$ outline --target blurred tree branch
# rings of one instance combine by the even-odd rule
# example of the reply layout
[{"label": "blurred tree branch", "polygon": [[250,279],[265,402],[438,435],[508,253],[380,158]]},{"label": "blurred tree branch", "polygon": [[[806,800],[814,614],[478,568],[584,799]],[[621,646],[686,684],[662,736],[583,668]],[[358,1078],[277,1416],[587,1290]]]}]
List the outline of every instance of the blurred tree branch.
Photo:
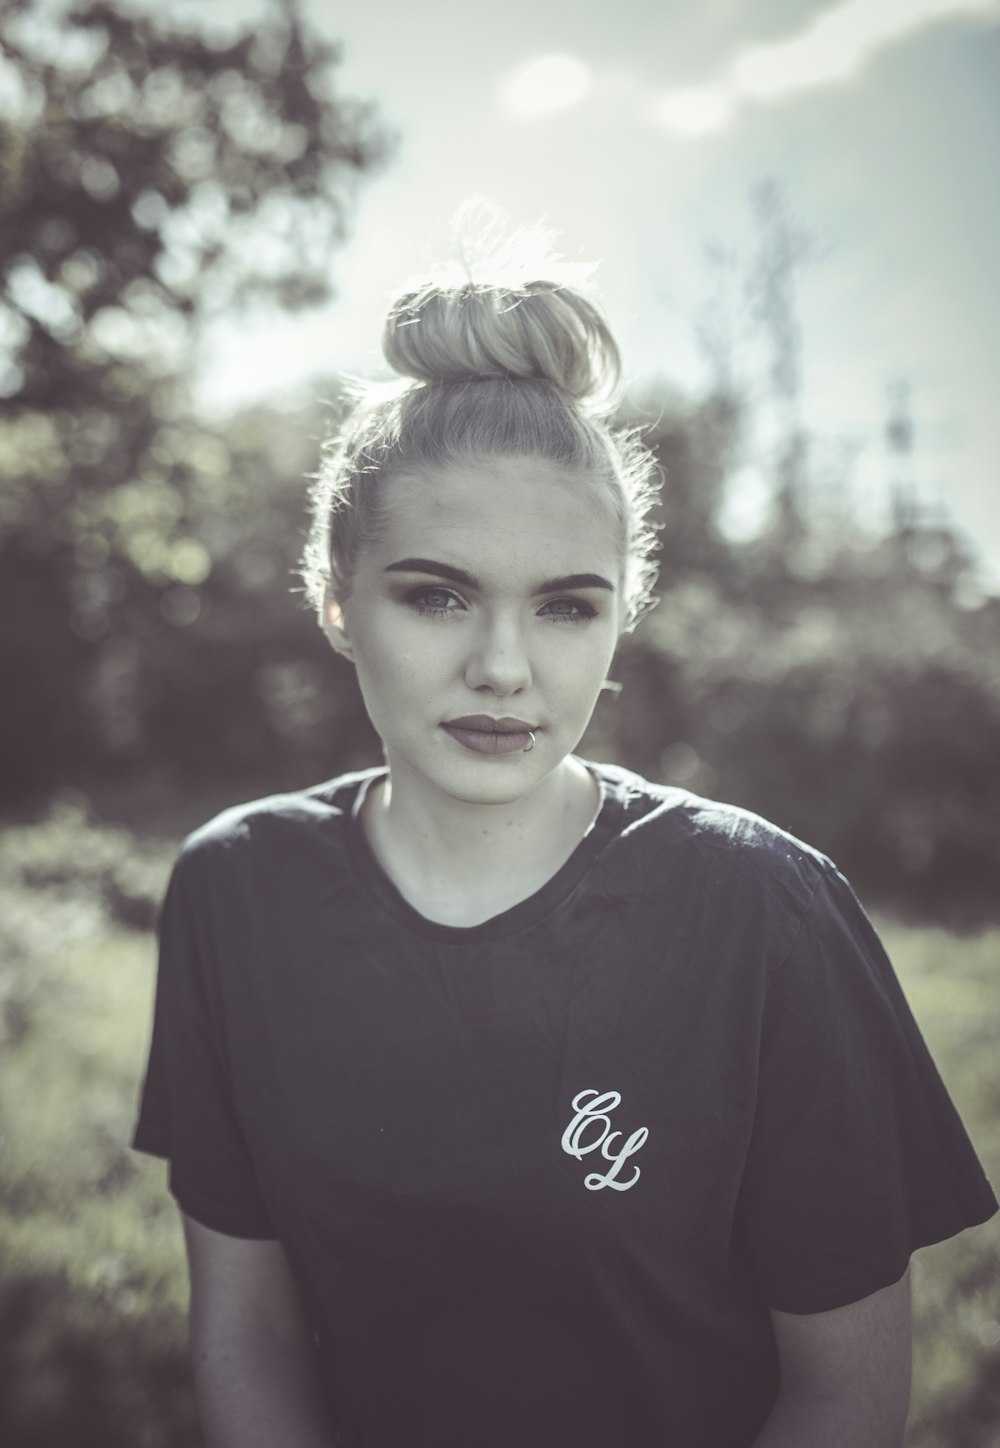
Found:
[{"label": "blurred tree branch", "polygon": [[226,450],[194,420],[187,388],[203,321],[251,304],[307,308],[332,294],[330,258],[347,238],[360,182],[388,160],[397,141],[380,123],[371,104],[339,95],[330,77],[341,50],[306,30],[294,0],[277,0],[252,32],[227,41],[116,9],[108,0],[76,4],[61,14],[28,0],[10,0],[0,15],[0,397],[0,668],[20,686],[0,725],[0,747],[8,760],[31,741],[38,765],[57,770],[95,726],[86,708],[104,648],[146,635],[167,588],[199,586],[211,572],[212,561],[191,520],[225,507]]}]

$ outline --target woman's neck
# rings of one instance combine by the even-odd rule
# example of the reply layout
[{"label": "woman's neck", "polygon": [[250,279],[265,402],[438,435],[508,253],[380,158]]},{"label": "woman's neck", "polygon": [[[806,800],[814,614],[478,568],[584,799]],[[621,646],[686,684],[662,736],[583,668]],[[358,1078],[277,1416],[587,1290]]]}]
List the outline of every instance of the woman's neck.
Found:
[{"label": "woman's neck", "polygon": [[596,780],[580,761],[569,755],[530,795],[507,804],[468,804],[443,797],[420,798],[387,776],[369,789],[360,821],[377,860],[404,897],[425,916],[446,923],[467,924],[491,917],[536,892],[569,858],[595,819],[601,795]]}]

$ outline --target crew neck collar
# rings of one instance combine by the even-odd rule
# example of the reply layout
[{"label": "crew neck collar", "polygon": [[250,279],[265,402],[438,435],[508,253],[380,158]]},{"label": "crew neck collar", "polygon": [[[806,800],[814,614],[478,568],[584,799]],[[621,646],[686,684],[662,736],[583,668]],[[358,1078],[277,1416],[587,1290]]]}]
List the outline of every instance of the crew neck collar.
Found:
[{"label": "crew neck collar", "polygon": [[350,860],[361,883],[388,913],[414,934],[440,942],[467,943],[500,938],[520,931],[544,918],[572,892],[611,836],[618,831],[624,811],[624,793],[619,783],[599,765],[579,759],[598,784],[600,795],[596,818],[564,864],[532,895],[490,918],[472,926],[454,926],[428,919],[407,901],[379,863],[365,833],[360,816],[369,790],[388,775],[388,766],[372,770],[360,780],[346,824]]}]

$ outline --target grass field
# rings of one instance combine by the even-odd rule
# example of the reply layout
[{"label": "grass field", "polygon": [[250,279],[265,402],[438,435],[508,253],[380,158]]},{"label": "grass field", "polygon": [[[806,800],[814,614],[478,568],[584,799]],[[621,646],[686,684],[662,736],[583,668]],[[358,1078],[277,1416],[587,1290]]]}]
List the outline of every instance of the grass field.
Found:
[{"label": "grass field", "polygon": [[[186,1282],[179,1220],[165,1188],[164,1164],[132,1153],[127,1147],[148,1038],[155,964],[151,931],[115,923],[112,914],[142,923],[165,880],[167,857],[118,836],[101,841],[79,823],[64,820],[61,839],[19,831],[0,832],[0,887],[4,896],[0,956],[0,1442],[14,1448],[196,1448],[198,1437],[186,1359]],[[986,1225],[914,1255],[915,1352],[913,1401],[906,1448],[993,1448],[1000,1443],[1000,1215]],[[878,926],[926,1039],[994,1185],[1000,1177],[1000,930],[966,938],[878,919]]]}]

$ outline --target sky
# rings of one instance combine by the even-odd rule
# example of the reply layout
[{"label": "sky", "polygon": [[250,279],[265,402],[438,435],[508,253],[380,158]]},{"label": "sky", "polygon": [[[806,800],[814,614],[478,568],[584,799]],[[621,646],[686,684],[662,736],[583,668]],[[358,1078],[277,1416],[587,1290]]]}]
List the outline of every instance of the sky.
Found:
[{"label": "sky", "polygon": [[[1000,0],[626,0],[590,8],[569,0],[510,0],[489,9],[458,0],[303,1],[309,23],[344,48],[335,73],[338,92],[372,99],[401,142],[387,170],[362,184],[352,236],[331,262],[336,300],[311,316],[261,318],[217,331],[206,350],[200,385],[204,405],[219,411],[259,398],[270,401],[339,370],[385,376],[378,343],[389,293],[421,266],[450,257],[450,223],[458,205],[475,194],[498,204],[517,225],[542,221],[569,259],[599,261],[598,287],[633,381],[654,378],[681,397],[695,398],[710,385],[710,369],[696,337],[720,277],[709,247],[747,259],[755,241],[749,190],[762,177],[776,177],[798,222],[816,241],[814,258],[800,275],[799,310],[804,342],[803,409],[829,478],[850,506],[877,523],[891,466],[883,442],[888,387],[906,378],[916,430],[911,479],[925,508],[942,510],[983,555],[985,585],[1000,592],[1000,189]],[[759,520],[770,443],[764,418],[735,470],[725,522],[734,537],[750,532]],[[251,24],[263,0],[212,0],[212,26]],[[207,10],[200,0],[161,0],[158,9],[202,23]],[[753,357],[736,356],[752,383]]]}]

